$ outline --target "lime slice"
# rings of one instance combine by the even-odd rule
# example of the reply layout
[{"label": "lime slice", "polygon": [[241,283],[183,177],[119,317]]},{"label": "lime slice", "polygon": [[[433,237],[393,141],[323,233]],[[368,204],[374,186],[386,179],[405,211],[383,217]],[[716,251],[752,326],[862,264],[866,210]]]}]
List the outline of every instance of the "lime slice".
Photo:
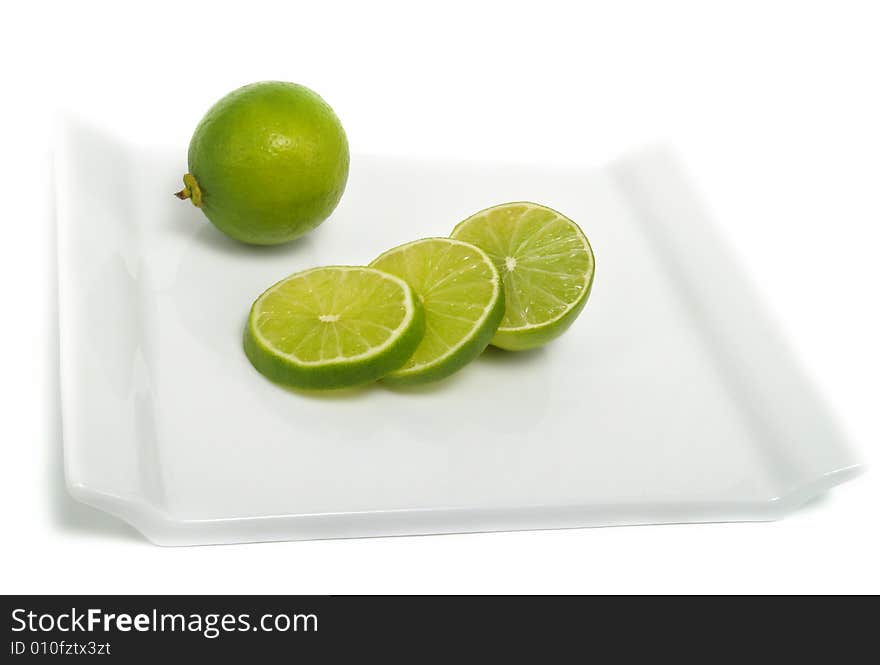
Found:
[{"label": "lime slice", "polygon": [[491,343],[495,346],[509,350],[525,350],[543,345],[562,334],[574,321],[584,307],[591,289],[594,272],[594,258],[590,244],[580,228],[571,220],[551,209],[534,203],[520,202],[499,205],[481,211],[459,223],[452,232],[451,237],[477,245],[490,256],[502,276],[506,298],[505,315]]},{"label": "lime slice", "polygon": [[491,340],[504,312],[504,295],[498,272],[487,254],[473,245],[448,238],[428,238],[401,245],[380,255],[371,265],[406,280],[419,296],[424,307],[426,324],[424,338],[410,359],[399,369],[385,376],[385,381],[399,383],[419,383],[446,377],[467,364],[482,352]]},{"label": "lime slice", "polygon": [[244,351],[257,370],[273,381],[295,387],[313,389],[341,388],[370,382],[401,366],[412,355],[424,333],[424,314],[421,304],[410,286],[402,279],[373,268],[334,266],[312,269],[292,275],[270,287],[253,304],[244,334]]}]

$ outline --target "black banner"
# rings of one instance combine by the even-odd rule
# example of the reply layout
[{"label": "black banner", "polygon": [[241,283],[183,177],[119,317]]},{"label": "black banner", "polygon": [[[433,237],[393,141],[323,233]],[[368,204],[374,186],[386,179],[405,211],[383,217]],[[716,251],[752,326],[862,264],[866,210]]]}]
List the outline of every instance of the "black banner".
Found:
[{"label": "black banner", "polygon": [[[503,654],[534,654],[539,662],[556,662],[568,654],[580,654],[579,660],[596,657],[612,648],[617,663],[649,652],[668,656],[702,655],[702,663],[716,660],[705,648],[728,657],[737,653],[763,661],[774,642],[786,656],[807,645],[815,657],[826,643],[837,657],[857,647],[855,637],[869,635],[867,617],[876,617],[876,610],[862,615],[846,625],[847,640],[834,640],[834,624],[845,614],[823,612],[815,599],[556,597],[461,597],[155,596],[8,596],[3,598],[5,640],[0,661],[14,663],[72,658],[136,662],[196,658],[240,658],[247,662],[313,658],[322,663],[352,658],[412,663],[442,655],[468,663],[477,652],[489,655],[491,663]],[[835,598],[832,605],[850,602]]]}]

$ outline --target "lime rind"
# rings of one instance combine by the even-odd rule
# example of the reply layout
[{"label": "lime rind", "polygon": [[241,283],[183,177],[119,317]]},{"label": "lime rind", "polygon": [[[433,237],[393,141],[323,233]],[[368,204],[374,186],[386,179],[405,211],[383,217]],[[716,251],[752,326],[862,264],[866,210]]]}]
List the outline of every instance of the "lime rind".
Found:
[{"label": "lime rind", "polygon": [[[448,335],[457,333],[446,330],[445,351],[427,361],[417,362],[420,351],[426,354],[424,346],[420,346],[408,363],[384,377],[383,382],[392,385],[404,385],[419,384],[446,378],[470,363],[487,347],[504,315],[505,308],[504,291],[498,271],[488,254],[475,245],[450,238],[425,238],[401,245],[384,252],[370,264],[404,278],[411,284],[423,302],[426,312],[426,334],[422,344],[429,343],[433,330],[456,315],[438,311],[437,301],[432,308],[431,294],[453,289],[468,289],[474,294],[474,286],[491,286],[478,302],[471,302],[459,294],[455,307],[480,308],[480,315],[471,320],[461,317],[460,328],[466,323],[469,328],[453,342],[448,343]],[[465,276],[463,271],[437,275],[450,252],[459,252],[459,258],[471,262],[467,270],[479,269],[482,274],[471,281],[460,279]],[[420,251],[428,252],[428,260],[413,265],[411,254]],[[429,282],[425,293],[419,293],[425,282]],[[395,266],[397,260],[403,264]]]},{"label": "lime rind", "polygon": [[[458,224],[450,236],[478,245],[489,254],[501,274],[504,283],[508,309],[491,342],[493,346],[512,351],[532,349],[550,342],[568,329],[583,310],[591,291],[595,269],[595,259],[589,241],[578,225],[561,213],[545,206],[529,202],[515,202],[493,206],[475,213]],[[570,270],[568,265],[555,266],[565,279],[572,278],[563,293],[543,293],[539,301],[521,302],[523,295],[514,274],[519,267],[520,273],[548,273],[546,262],[558,261],[564,264],[573,260],[579,264],[579,270]],[[534,239],[550,235],[550,241],[543,246],[553,248],[553,243],[559,243],[562,250],[571,245],[573,249],[559,252],[560,256],[532,254]],[[508,236],[499,235],[490,218],[514,225]],[[528,225],[521,222],[530,217],[535,233],[527,234]],[[525,320],[528,315],[541,320],[535,321]],[[553,227],[559,229],[554,236]]]},{"label": "lime rind", "polygon": [[[331,389],[351,387],[372,382],[403,365],[410,357],[422,339],[425,329],[424,309],[408,283],[398,277],[373,268],[348,266],[327,266],[297,273],[271,286],[258,297],[252,306],[244,332],[243,339],[245,353],[255,368],[270,380],[293,387],[309,389]],[[305,359],[292,352],[279,348],[279,342],[268,338],[260,328],[262,305],[280,289],[291,285],[292,281],[306,279],[319,273],[327,274],[329,279],[339,279],[346,273],[366,273],[379,278],[398,294],[404,313],[395,327],[390,328],[379,343],[371,345],[364,339],[364,352],[311,360]],[[269,316],[264,319],[288,326],[289,321]],[[318,348],[322,354],[328,334],[322,331],[323,338]],[[336,343],[337,349],[344,347],[337,336]],[[334,303],[322,303],[332,309]],[[335,314],[324,314],[329,318],[339,316]],[[383,324],[375,323],[376,329],[382,328]]]},{"label": "lime rind", "polygon": [[187,155],[188,172],[184,177],[184,189],[177,193],[178,198],[191,200],[216,228],[233,239],[252,245],[274,245],[290,241],[312,230],[328,218],[338,205],[346,186],[350,168],[350,155],[347,137],[340,121],[331,107],[315,92],[301,85],[280,81],[261,81],[238,88],[217,101],[206,113],[193,132]]}]

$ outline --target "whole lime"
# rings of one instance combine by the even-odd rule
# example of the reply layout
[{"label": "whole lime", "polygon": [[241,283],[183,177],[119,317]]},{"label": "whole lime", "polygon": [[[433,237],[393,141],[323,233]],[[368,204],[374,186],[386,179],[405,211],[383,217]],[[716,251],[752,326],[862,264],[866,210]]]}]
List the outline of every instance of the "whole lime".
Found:
[{"label": "whole lime", "polygon": [[349,171],[349,150],[346,135],[334,111],[318,94],[303,86],[287,82],[267,81],[247,85],[226,95],[208,111],[195,130],[188,151],[188,172],[184,177],[184,189],[175,195],[182,199],[190,199],[216,227],[229,236],[245,243],[261,245],[273,245],[291,240],[315,228],[331,214],[343,194]]}]

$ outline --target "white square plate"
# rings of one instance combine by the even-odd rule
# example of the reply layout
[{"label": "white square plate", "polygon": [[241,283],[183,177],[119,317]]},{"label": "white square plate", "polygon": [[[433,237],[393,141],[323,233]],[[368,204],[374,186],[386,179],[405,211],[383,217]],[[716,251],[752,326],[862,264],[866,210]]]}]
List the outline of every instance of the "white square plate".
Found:
[{"label": "white square plate", "polygon": [[[155,543],[169,545],[653,523],[774,519],[860,470],[712,226],[706,221],[675,160],[662,150],[644,152],[601,170],[423,162],[354,155],[349,185],[339,209],[315,233],[287,246],[254,249],[226,239],[195,208],[174,198],[184,165],[185,146],[143,150],[71,120],[64,128],[57,151],[62,396],[66,477],[74,497],[126,519]],[[517,355],[491,350],[451,379],[418,390],[394,391],[378,385],[351,392],[308,397],[274,386],[251,368],[241,349],[241,331],[250,303],[266,286],[291,273],[320,264],[364,264],[389,247],[419,237],[448,234],[456,223],[477,209],[508,200],[535,200],[562,211],[582,225],[596,252],[597,272],[591,300],[571,331],[541,351]]]}]

